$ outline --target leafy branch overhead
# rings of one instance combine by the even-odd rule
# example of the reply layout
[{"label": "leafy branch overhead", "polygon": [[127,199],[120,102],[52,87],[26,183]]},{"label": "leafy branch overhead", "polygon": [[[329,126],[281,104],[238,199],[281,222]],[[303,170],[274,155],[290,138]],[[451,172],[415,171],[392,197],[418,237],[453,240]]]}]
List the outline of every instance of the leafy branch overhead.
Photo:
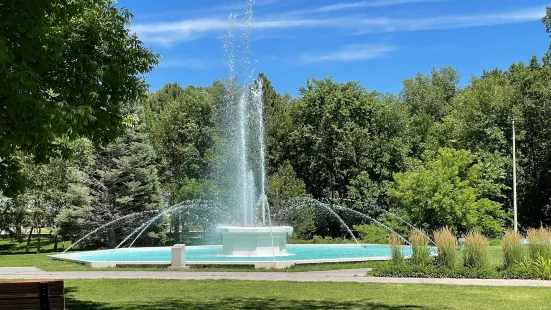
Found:
[{"label": "leafy branch overhead", "polygon": [[123,132],[124,106],[143,97],[147,89],[146,82],[141,75],[152,70],[158,58],[152,51],[144,47],[138,38],[127,29],[132,17],[128,10],[116,8],[112,0],[76,0],[28,1],[9,0],[0,2],[0,74],[3,80],[0,84],[0,181],[0,189],[9,194],[21,190],[23,184],[18,173],[18,160],[14,154],[18,151],[31,155],[37,162],[45,162],[51,157],[59,157],[67,151],[66,141],[85,136],[95,143],[103,144],[111,141]]}]

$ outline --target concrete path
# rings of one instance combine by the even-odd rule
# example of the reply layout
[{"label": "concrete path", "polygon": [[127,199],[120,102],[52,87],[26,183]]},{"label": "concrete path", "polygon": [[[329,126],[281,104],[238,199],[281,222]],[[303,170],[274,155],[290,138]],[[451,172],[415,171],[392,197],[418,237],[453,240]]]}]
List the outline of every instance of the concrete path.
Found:
[{"label": "concrete path", "polygon": [[551,281],[534,280],[475,279],[438,279],[416,278],[393,278],[371,277],[365,276],[370,269],[357,269],[326,271],[298,272],[207,272],[185,271],[77,271],[55,272],[42,271],[36,268],[28,267],[10,267],[8,268],[0,268],[0,279],[168,279],[191,280],[238,280],[261,281],[282,281],[305,282],[346,282],[392,284],[429,284],[452,285],[497,286],[526,286],[551,287]]}]

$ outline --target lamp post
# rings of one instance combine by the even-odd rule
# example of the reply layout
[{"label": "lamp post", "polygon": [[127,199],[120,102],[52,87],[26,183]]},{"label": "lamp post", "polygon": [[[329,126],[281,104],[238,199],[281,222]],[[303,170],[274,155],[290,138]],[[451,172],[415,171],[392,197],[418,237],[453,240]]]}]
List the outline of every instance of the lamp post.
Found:
[{"label": "lamp post", "polygon": [[514,219],[514,232],[518,232],[517,211],[517,207],[516,186],[516,151],[515,130],[515,122],[513,117],[512,122],[512,127],[513,133],[512,137],[513,141],[513,197]]}]

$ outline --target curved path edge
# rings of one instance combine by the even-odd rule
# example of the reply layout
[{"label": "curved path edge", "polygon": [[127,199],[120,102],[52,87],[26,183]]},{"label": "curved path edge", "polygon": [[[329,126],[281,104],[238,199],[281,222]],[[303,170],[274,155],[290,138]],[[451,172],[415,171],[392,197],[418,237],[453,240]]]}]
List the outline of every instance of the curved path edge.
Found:
[{"label": "curved path edge", "polygon": [[190,280],[236,280],[261,281],[321,282],[345,282],[387,284],[426,284],[449,285],[488,286],[520,286],[551,287],[551,281],[537,280],[495,279],[461,279],[439,278],[403,278],[371,277],[365,275],[372,269],[357,269],[322,271],[300,272],[216,272],[172,271],[70,271],[50,272],[31,267],[0,267],[0,279],[4,280],[35,279],[159,279]]}]

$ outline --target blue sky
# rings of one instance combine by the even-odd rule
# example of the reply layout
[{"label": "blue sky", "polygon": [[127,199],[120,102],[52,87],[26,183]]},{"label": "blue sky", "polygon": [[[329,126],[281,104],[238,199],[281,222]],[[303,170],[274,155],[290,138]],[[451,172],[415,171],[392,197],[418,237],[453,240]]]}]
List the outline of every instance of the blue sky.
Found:
[{"label": "blue sky", "polygon": [[[549,0],[348,0],[256,0],[250,42],[252,57],[255,61],[256,73],[265,72],[278,92],[296,95],[299,87],[305,85],[307,78],[333,77],[337,81],[357,80],[368,89],[384,92],[400,92],[404,78],[413,77],[417,72],[428,73],[432,67],[453,66],[461,75],[464,86],[472,75],[480,76],[483,69],[506,68],[513,62],[528,61],[532,55],[541,55],[547,50],[550,40],[541,21]],[[228,31],[228,15],[233,12],[237,15],[235,24],[239,31],[244,29],[246,0],[120,0],[117,5],[127,7],[136,16],[130,28],[137,33],[145,45],[162,55],[160,65],[146,77],[153,92],[169,82],[177,82],[183,85],[210,85],[214,79],[228,76],[224,61],[223,43]]]}]

